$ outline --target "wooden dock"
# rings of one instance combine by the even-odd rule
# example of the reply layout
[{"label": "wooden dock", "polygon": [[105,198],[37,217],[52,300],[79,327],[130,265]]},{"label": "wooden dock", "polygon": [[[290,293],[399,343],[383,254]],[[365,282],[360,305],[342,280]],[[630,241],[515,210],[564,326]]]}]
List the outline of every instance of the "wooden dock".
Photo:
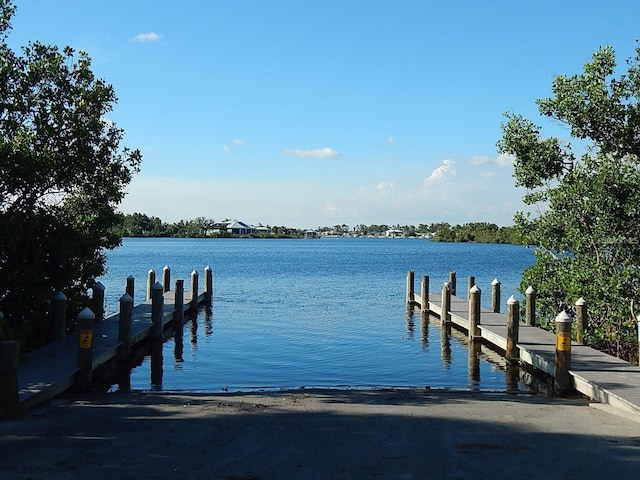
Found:
[{"label": "wooden dock", "polygon": [[[53,342],[29,353],[18,367],[18,394],[21,411],[52,398],[70,388],[77,380],[80,369],[78,358],[80,340],[78,331],[59,341]],[[95,323],[93,330],[92,357],[91,369],[94,370],[114,359],[123,343],[120,339],[120,312]],[[130,345],[134,346],[153,334],[153,301],[149,299],[133,307],[131,318]],[[203,304],[211,304],[212,286],[209,280],[202,291],[197,289],[197,273],[195,279],[196,283],[191,291],[181,291],[181,305],[182,313]],[[161,317],[162,333],[161,339],[165,338],[165,330],[174,319],[177,312],[176,305],[176,291],[163,291],[162,313]],[[195,304],[192,300],[196,295]]]},{"label": "wooden dock", "polygon": [[[569,372],[573,389],[598,402],[635,413],[640,414],[640,367],[576,342],[571,341],[571,365]],[[517,344],[520,360],[552,376],[554,376],[557,341],[556,334],[521,322]],[[507,316],[481,307],[479,328],[482,342],[501,351],[507,350]],[[411,303],[410,307],[418,307],[425,313],[421,303],[428,298],[428,314],[443,319],[442,307],[443,295],[430,293],[423,297],[422,292],[414,293],[408,278],[408,299]],[[469,301],[452,295],[449,302],[448,316],[451,323],[468,332],[470,315]]]}]

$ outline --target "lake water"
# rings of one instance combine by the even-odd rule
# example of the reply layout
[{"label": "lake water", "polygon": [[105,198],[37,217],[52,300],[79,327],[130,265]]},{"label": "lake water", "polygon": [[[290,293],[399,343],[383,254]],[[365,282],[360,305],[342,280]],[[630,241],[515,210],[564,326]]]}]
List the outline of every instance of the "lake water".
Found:
[{"label": "lake water", "polygon": [[[535,261],[532,251],[519,246],[505,245],[440,243],[422,239],[325,238],[315,240],[263,239],[143,239],[125,238],[122,246],[108,254],[108,274],[99,280],[106,286],[107,310],[116,311],[128,276],[136,279],[136,304],[144,300],[147,272],[152,268],[160,280],[164,265],[171,267],[172,287],[176,278],[185,278],[185,289],[189,288],[191,271],[199,271],[201,286],[205,266],[211,266],[214,277],[214,303],[210,313],[201,308],[196,318],[185,324],[183,361],[175,360],[173,339],[165,341],[162,390],[207,392],[310,387],[359,388],[427,386],[438,388],[505,390],[505,372],[499,358],[486,351],[479,355],[479,363],[471,368],[464,334],[443,335],[438,321],[422,322],[419,313],[407,315],[405,304],[406,271],[414,270],[418,292],[422,275],[429,275],[432,292],[439,292],[450,271],[456,271],[459,296],[466,288],[468,275],[473,275],[482,291],[482,304],[489,308],[492,279],[498,278],[502,285],[502,311],[506,311],[506,300],[517,291],[523,269]],[[151,388],[149,362],[145,361],[131,374],[131,388],[143,390]]]}]

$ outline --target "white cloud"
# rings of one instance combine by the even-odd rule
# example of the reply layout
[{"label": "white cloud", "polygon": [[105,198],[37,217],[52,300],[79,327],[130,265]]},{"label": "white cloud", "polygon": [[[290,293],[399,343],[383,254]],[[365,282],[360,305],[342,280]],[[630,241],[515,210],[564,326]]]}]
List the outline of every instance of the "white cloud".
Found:
[{"label": "white cloud", "polygon": [[340,156],[340,152],[330,148],[327,147],[323,148],[302,150],[304,149],[286,149],[282,151],[286,155],[292,155],[297,156],[301,158],[336,158]]},{"label": "white cloud", "polygon": [[453,160],[447,159],[442,161],[440,165],[435,169],[432,172],[429,177],[424,180],[424,186],[429,186],[438,183],[442,182],[448,178],[457,174],[455,167],[454,168],[455,163]]},{"label": "white cloud", "polygon": [[381,182],[377,185],[376,186],[376,190],[380,192],[387,192],[394,189],[395,186],[393,182]]},{"label": "white cloud", "polygon": [[161,35],[158,34],[154,32],[149,32],[147,33],[141,33],[135,36],[133,40],[137,42],[153,42],[158,41],[161,39]]},{"label": "white cloud", "polygon": [[395,143],[395,140],[393,136],[389,136],[386,141],[387,143],[391,144]]},{"label": "white cloud", "polygon": [[236,145],[240,146],[244,146],[248,143],[247,142],[241,139],[234,139],[233,142]]},{"label": "white cloud", "polygon": [[512,166],[515,160],[515,156],[510,154],[501,154],[497,157],[496,162],[496,164],[500,166],[507,167]]},{"label": "white cloud", "polygon": [[491,162],[490,158],[485,156],[474,156],[469,159],[469,164],[474,166],[487,164]]},{"label": "white cloud", "polygon": [[231,152],[231,148],[228,146],[224,146],[223,149],[226,152]]}]

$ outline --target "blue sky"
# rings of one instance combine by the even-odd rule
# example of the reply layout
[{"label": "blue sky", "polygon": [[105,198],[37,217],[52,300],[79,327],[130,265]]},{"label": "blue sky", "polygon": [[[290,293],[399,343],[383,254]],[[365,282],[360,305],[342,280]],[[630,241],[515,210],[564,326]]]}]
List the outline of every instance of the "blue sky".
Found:
[{"label": "blue sky", "polygon": [[566,131],[537,117],[535,99],[548,96],[554,75],[578,73],[600,46],[613,45],[621,65],[633,52],[640,33],[640,3],[629,0],[591,1],[541,0],[526,2],[503,1],[353,0],[109,0],[18,0],[9,42],[14,48],[33,40],[86,50],[92,58],[94,73],[113,84],[119,101],[109,118],[126,130],[124,145],[142,150],[144,163],[120,209],[126,213],[142,212],[170,222],[202,216],[216,219],[235,218],[251,223],[311,228],[328,225],[450,223],[485,221],[510,226],[515,212],[522,209],[522,191],[515,189],[510,159],[499,156],[495,146],[505,110],[520,113],[541,124],[548,135],[566,135]]}]

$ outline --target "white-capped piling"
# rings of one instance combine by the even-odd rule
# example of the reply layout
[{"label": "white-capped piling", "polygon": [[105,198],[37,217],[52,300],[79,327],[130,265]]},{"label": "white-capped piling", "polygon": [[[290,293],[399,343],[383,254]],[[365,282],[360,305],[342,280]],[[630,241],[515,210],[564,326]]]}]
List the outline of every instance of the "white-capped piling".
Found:
[{"label": "white-capped piling", "polygon": [[536,326],[536,291],[533,286],[529,286],[525,292],[526,313],[525,322],[528,325],[532,326]]},{"label": "white-capped piling", "polygon": [[507,333],[505,357],[506,357],[507,363],[512,364],[518,363],[520,357],[519,354],[519,349],[517,345],[519,340],[519,328],[520,318],[519,303],[513,295],[507,300]]},{"label": "white-capped piling", "polygon": [[411,310],[413,307],[415,291],[414,290],[414,277],[415,275],[413,270],[408,270],[406,277],[406,306],[407,310]]},{"label": "white-capped piling", "polygon": [[91,388],[93,361],[93,340],[94,334],[95,314],[87,307],[82,310],[77,317],[79,329],[78,336],[78,352],[77,359],[79,371],[76,377],[76,384],[78,389],[83,392],[89,392]]},{"label": "white-capped piling", "polygon": [[198,306],[198,290],[199,276],[197,271],[193,270],[191,273],[191,299],[190,310],[197,310]]},{"label": "white-capped piling", "polygon": [[151,269],[148,271],[147,278],[147,292],[146,299],[149,300],[152,298],[152,289],[156,282],[156,275],[155,270]]},{"label": "white-capped piling", "polygon": [[93,310],[95,317],[95,322],[101,322],[104,318],[105,291],[105,286],[101,282],[97,282],[92,288],[92,302]]},{"label": "white-capped piling", "polygon": [[481,320],[481,289],[475,284],[469,291],[469,329],[468,331],[469,341],[473,342],[481,339],[481,333],[479,327]]},{"label": "white-capped piling", "polygon": [[440,316],[442,324],[449,324],[450,320],[450,315],[451,295],[450,282],[444,282],[442,287],[441,310],[441,316]]},{"label": "white-capped piling", "polygon": [[492,281],[491,287],[492,285],[491,307],[491,311],[495,313],[500,313],[500,299],[501,293],[500,289],[501,285],[500,281],[497,278]]},{"label": "white-capped piling", "polygon": [[162,281],[163,291],[167,293],[170,289],[171,274],[171,270],[169,266],[167,265],[163,268],[162,277]]},{"label": "white-capped piling", "polygon": [[580,344],[584,344],[584,336],[586,331],[588,327],[587,304],[586,300],[581,297],[575,302],[576,310],[576,342]]},{"label": "white-capped piling", "polygon": [[555,320],[556,326],[556,340],[555,363],[554,375],[555,379],[555,387],[557,395],[564,395],[572,389],[572,379],[569,371],[571,367],[571,327],[574,319],[566,312],[562,311],[557,316]]},{"label": "white-capped piling", "polygon": [[204,270],[205,278],[205,304],[210,307],[212,306],[213,302],[213,273],[211,267],[207,266]]},{"label": "white-capped piling", "polygon": [[430,305],[429,304],[429,276],[423,275],[421,281],[421,313],[423,317],[428,317]]}]

